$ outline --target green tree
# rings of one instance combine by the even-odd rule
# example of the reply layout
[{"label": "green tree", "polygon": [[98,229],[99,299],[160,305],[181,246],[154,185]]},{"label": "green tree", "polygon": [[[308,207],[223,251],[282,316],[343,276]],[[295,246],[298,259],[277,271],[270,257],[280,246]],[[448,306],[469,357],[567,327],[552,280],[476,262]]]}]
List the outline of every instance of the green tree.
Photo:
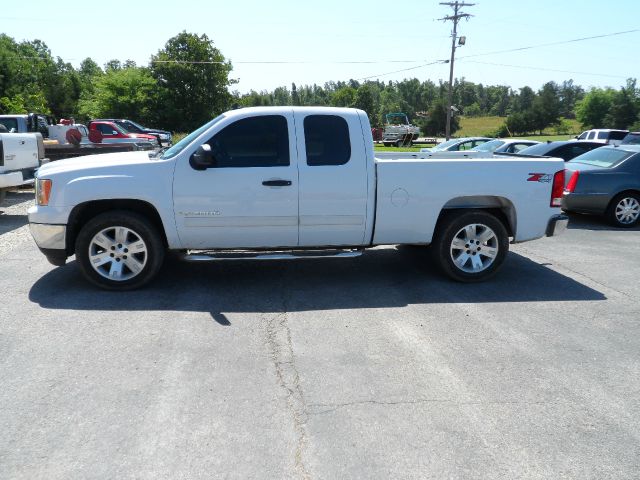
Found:
[{"label": "green tree", "polygon": [[597,88],[592,88],[585,96],[585,97],[576,104],[576,118],[580,121],[584,128],[603,128],[606,126],[605,121],[605,117],[608,113],[613,103],[615,92],[612,88],[603,89]]},{"label": "green tree", "polygon": [[[419,125],[423,133],[428,136],[441,136],[445,134],[446,126],[446,113],[447,105],[444,100],[439,100],[431,107],[427,113],[427,117],[422,120]],[[452,115],[450,129],[451,134],[455,133],[459,128],[459,120],[457,115]]]},{"label": "green tree", "polygon": [[356,90],[350,86],[346,86],[336,90],[333,94],[331,100],[331,105],[338,107],[351,107],[355,104],[356,98]]},{"label": "green tree", "polygon": [[159,87],[158,97],[159,103],[157,112],[159,124],[176,131],[187,131],[192,130],[228,108],[232,98],[227,88],[235,82],[229,78],[232,66],[206,35],[198,35],[184,31],[168,41],[163,49],[151,58],[151,73],[158,83]]},{"label": "green tree", "polygon": [[636,80],[631,78],[627,80],[627,85],[614,93],[610,109],[604,119],[604,124],[611,128],[622,129],[626,129],[638,119],[639,104],[638,95],[638,91],[636,87]]},{"label": "green tree", "polygon": [[157,83],[147,68],[134,68],[110,69],[104,74],[96,78],[93,92],[89,93],[80,101],[79,112],[82,116],[91,118],[102,117],[118,117],[135,119],[143,123],[153,123],[156,115],[154,108],[155,104],[154,99],[157,92]]}]

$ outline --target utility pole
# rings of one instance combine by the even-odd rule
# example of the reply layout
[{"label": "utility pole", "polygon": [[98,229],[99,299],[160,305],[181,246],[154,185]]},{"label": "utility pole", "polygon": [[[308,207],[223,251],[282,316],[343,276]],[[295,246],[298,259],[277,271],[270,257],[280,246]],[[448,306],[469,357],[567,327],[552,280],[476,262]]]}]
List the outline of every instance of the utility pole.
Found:
[{"label": "utility pole", "polygon": [[446,140],[450,140],[452,100],[452,88],[454,64],[457,36],[457,25],[459,20],[463,18],[469,19],[472,15],[460,11],[462,7],[476,5],[474,4],[456,1],[452,2],[441,2],[440,5],[444,5],[452,7],[455,13],[440,19],[442,21],[453,21],[452,42],[452,46],[450,62],[450,70],[448,90],[448,99],[446,123]]}]

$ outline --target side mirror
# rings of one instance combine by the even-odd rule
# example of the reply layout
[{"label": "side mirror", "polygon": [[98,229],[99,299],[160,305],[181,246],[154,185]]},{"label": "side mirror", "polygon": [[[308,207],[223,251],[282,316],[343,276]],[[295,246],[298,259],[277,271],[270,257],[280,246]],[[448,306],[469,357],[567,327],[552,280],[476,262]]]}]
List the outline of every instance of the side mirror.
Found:
[{"label": "side mirror", "polygon": [[212,167],[216,166],[216,160],[212,152],[210,144],[204,143],[198,147],[196,151],[191,155],[190,160],[190,164],[193,169],[198,170],[205,170]]},{"label": "side mirror", "polygon": [[112,131],[112,135],[118,135],[118,132],[114,130]]}]

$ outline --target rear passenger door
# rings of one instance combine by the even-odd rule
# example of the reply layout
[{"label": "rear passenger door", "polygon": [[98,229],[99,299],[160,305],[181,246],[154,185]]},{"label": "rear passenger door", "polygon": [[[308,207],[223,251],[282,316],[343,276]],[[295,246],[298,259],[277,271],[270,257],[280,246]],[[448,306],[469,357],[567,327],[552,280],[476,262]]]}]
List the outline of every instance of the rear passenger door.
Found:
[{"label": "rear passenger door", "polygon": [[356,112],[338,115],[295,111],[295,121],[299,161],[298,165],[299,183],[299,246],[355,246],[364,244],[365,229],[367,214],[368,182],[368,164],[361,124]]}]

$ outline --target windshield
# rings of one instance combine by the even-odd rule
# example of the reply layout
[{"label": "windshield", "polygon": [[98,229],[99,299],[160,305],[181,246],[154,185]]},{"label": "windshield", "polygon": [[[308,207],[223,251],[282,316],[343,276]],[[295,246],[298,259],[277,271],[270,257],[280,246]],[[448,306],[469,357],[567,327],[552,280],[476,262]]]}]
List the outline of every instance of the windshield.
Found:
[{"label": "windshield", "polygon": [[130,132],[135,133],[144,133],[144,132],[143,128],[131,121],[118,121],[117,124],[125,129]]},{"label": "windshield", "polygon": [[500,140],[493,140],[486,142],[473,148],[474,151],[490,152],[494,152],[496,149],[505,144],[505,142]]},{"label": "windshield", "polygon": [[595,149],[576,157],[570,161],[571,164],[575,164],[579,163],[607,168],[615,166],[635,153],[615,148],[608,148],[604,147]]},{"label": "windshield", "polygon": [[188,135],[180,141],[162,153],[159,157],[161,159],[169,159],[174,157],[184,150],[189,144],[205,131],[223,119],[225,115],[220,115],[206,124],[202,126]]},{"label": "windshield", "polygon": [[432,151],[440,151],[445,150],[449,147],[459,142],[459,139],[454,139],[447,141],[440,144],[433,148]]}]

